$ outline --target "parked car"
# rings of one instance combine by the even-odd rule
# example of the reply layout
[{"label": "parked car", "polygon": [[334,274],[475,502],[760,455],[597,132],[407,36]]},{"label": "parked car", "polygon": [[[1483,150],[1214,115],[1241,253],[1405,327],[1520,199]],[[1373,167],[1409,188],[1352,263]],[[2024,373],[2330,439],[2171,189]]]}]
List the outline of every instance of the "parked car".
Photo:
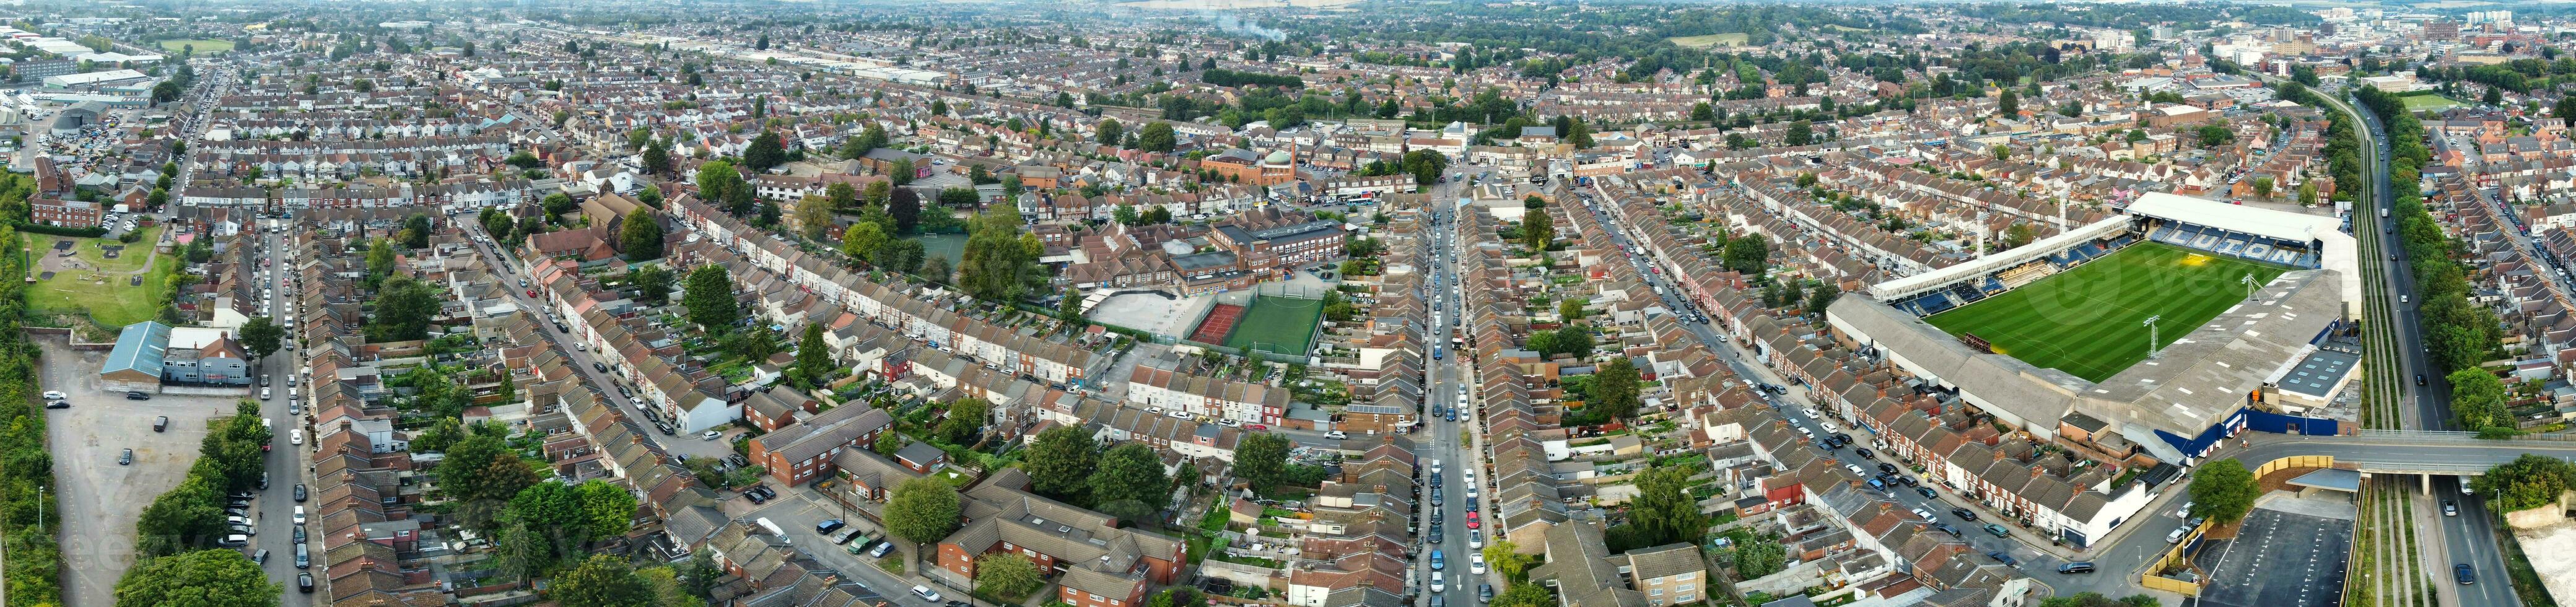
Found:
[{"label": "parked car", "polygon": [[166,416],[158,416],[153,426],[153,432],[165,432],[169,423],[169,418]]},{"label": "parked car", "polygon": [[2008,567],[2017,566],[2018,560],[2003,551],[1989,551],[1985,555]]},{"label": "parked car", "polygon": [[67,400],[54,400],[52,401],[48,401],[45,406],[46,409],[67,409],[71,407]]},{"label": "parked car", "polygon": [[815,530],[817,534],[829,534],[845,526],[845,521],[841,519],[830,519],[818,523]]},{"label": "parked car", "polygon": [[1929,487],[1919,487],[1915,490],[1924,497],[1928,499],[1937,499],[1938,495],[1936,491]]},{"label": "parked car", "polygon": [[2089,562],[2073,562],[2062,564],[2057,568],[2057,572],[2064,574],[2069,574],[2092,573],[2095,569],[2095,563]]},{"label": "parked car", "polygon": [[130,449],[123,449],[118,461],[119,465],[130,465],[134,460],[134,450]]},{"label": "parked car", "polygon": [[61,391],[53,390],[49,390],[42,393],[42,397],[51,400],[56,400],[67,399],[67,394]]},{"label": "parked car", "polygon": [[2010,533],[2009,529],[1999,524],[1995,524],[1989,523],[1982,528],[1987,532],[1998,537],[2009,537]]},{"label": "parked car", "polygon": [[1955,508],[1950,512],[1954,515],[1959,517],[1964,520],[1972,522],[1978,520],[1978,515],[1972,511],[1962,508]]},{"label": "parked car", "polygon": [[315,581],[313,576],[309,573],[299,573],[297,576],[297,584],[300,593],[311,593],[315,592]]},{"label": "parked car", "polygon": [[138,391],[130,391],[126,393],[126,398],[129,400],[135,400],[139,401],[152,399],[150,395],[146,393]]},{"label": "parked car", "polygon": [[919,585],[915,585],[910,588],[912,593],[926,600],[937,602],[941,601],[942,597],[939,593],[924,586]]}]

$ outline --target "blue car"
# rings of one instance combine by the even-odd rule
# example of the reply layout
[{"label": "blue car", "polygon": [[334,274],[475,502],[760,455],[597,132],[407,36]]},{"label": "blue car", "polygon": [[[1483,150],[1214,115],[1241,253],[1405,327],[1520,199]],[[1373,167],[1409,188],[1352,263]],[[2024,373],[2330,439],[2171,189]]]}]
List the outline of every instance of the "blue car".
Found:
[{"label": "blue car", "polygon": [[1442,551],[1434,549],[1431,554],[1430,561],[1432,570],[1437,571],[1441,571],[1445,569],[1445,561]]}]

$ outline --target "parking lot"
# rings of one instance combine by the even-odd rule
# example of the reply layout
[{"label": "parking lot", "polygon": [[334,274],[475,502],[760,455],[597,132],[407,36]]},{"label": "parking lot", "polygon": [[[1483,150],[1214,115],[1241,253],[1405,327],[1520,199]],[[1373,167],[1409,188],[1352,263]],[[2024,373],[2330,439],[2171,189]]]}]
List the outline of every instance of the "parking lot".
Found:
[{"label": "parking lot", "polygon": [[2235,540],[2215,540],[2202,552],[2200,566],[2210,572],[2211,582],[2203,591],[2197,605],[2209,607],[2339,607],[2354,520],[2274,508],[2284,506],[2310,513],[2318,510],[2277,502],[2252,510]]},{"label": "parking lot", "polygon": [[[127,400],[121,392],[102,391],[95,382],[104,351],[73,352],[59,336],[36,337],[43,349],[42,388],[66,392],[70,408],[47,410],[49,439],[53,447],[58,505],[65,510],[60,538],[65,566],[64,591],[68,605],[113,605],[113,586],[134,560],[135,522],[146,505],[181,481],[196,458],[209,418],[234,411],[235,398],[160,395],[146,401]],[[157,416],[171,417],[167,431],[155,433],[151,428]],[[129,447],[136,454],[132,465],[120,465],[116,460]]]}]

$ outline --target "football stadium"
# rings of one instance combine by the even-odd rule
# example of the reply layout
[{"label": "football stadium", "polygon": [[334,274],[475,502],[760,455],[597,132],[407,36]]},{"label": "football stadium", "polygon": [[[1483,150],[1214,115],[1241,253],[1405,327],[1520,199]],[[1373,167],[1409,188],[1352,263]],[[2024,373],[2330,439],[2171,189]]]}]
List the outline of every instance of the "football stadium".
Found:
[{"label": "football stadium", "polygon": [[1828,309],[1828,322],[1860,348],[1921,379],[1938,398],[1959,402],[2036,435],[2085,441],[2110,450],[2187,464],[2205,453],[2220,439],[2246,429],[2280,432],[2337,433],[2351,429],[2323,416],[2359,361],[2347,318],[2358,311],[2357,253],[2339,218],[2235,205],[2152,192],[2131,203],[2122,215],[2069,229],[2024,246],[1871,286],[1859,297],[1843,297]]}]

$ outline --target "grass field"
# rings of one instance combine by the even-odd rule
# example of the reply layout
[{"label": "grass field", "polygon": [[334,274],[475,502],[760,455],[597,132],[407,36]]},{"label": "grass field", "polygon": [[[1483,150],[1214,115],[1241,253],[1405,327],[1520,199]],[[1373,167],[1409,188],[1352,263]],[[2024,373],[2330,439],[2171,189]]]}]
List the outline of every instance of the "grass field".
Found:
[{"label": "grass field", "polygon": [[233,42],[225,40],[199,39],[184,39],[180,40],[165,40],[158,42],[158,46],[165,51],[171,53],[178,53],[192,45],[197,55],[207,55],[224,53],[233,50],[235,46]]},{"label": "grass field", "polygon": [[1723,34],[1682,37],[1672,37],[1667,40],[1684,47],[1693,48],[1704,48],[1724,46],[1741,46],[1747,43],[1749,36],[1743,33],[1729,33]]},{"label": "grass field", "polygon": [[2464,103],[2439,95],[2413,95],[2400,97],[2404,104],[2406,109],[2410,111],[2436,110],[2451,107],[2465,105]]},{"label": "grass field", "polygon": [[[37,315],[72,314],[87,313],[93,321],[105,327],[114,328],[156,317],[159,311],[155,306],[168,288],[169,278],[181,264],[165,256],[152,263],[140,286],[131,285],[129,277],[156,257],[151,254],[151,246],[167,226],[152,228],[144,240],[127,246],[117,259],[105,259],[100,245],[117,241],[101,238],[76,238],[36,234],[25,234],[31,264],[41,263],[37,259],[54,255],[53,242],[72,240],[79,259],[97,270],[58,272],[55,277],[33,284],[26,291],[30,312]],[[31,267],[31,276],[41,276],[41,270]],[[95,274],[104,280],[84,280]]]},{"label": "grass field", "polygon": [[2250,273],[2257,282],[2267,282],[2287,270],[2281,267],[2210,255],[2160,243],[2142,243],[2055,276],[1958,309],[1931,316],[1925,321],[1955,336],[1966,332],[1988,341],[1996,351],[2043,368],[2055,368],[2096,383],[2145,359],[2149,330],[2143,323],[2149,316],[2161,316],[2156,325],[2160,349],[2245,299],[2248,291],[2240,281]]},{"label": "grass field", "polygon": [[1255,298],[1226,340],[1225,346],[1242,349],[1256,346],[1260,350],[1284,354],[1303,355],[1311,347],[1315,331],[1322,313],[1322,300],[1259,296]]}]

